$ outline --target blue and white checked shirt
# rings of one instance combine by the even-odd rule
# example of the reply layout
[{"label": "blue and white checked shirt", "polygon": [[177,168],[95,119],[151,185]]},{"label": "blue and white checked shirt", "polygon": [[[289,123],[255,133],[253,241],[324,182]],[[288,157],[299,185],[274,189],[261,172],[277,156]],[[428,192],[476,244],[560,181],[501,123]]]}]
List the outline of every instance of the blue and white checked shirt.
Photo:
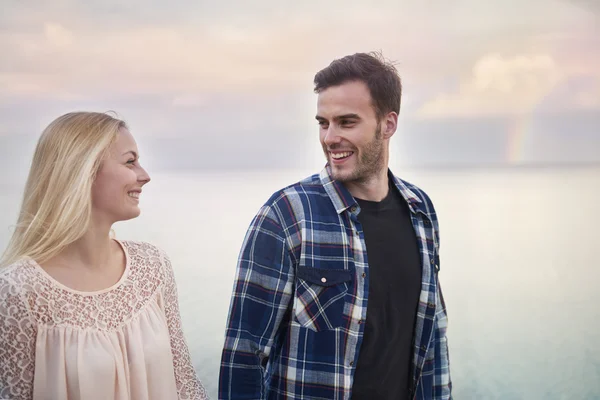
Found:
[{"label": "blue and white checked shirt", "polygon": [[[357,217],[361,209],[344,185],[332,180],[327,165],[322,172],[275,193],[256,214],[248,230],[240,252],[221,362],[219,389],[219,399],[350,399],[355,369],[363,337],[369,293],[369,270],[363,231]],[[426,194],[415,186],[394,177],[396,187],[408,204],[422,259],[422,282],[415,330],[413,364],[413,399],[452,399],[446,332],[447,315],[438,279],[439,263],[439,238],[437,218],[432,203]]]}]

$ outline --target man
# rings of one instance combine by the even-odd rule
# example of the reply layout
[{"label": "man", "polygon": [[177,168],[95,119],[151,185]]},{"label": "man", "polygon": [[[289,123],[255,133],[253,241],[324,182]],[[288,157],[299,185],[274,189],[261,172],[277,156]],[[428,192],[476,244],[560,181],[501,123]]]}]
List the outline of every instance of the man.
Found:
[{"label": "man", "polygon": [[432,203],[422,190],[394,176],[388,168],[390,139],[396,131],[401,97],[401,82],[395,68],[376,55],[359,53],[335,61],[314,76],[315,91],[318,95],[317,112],[321,143],[327,160],[325,168],[318,174],[276,192],[259,211],[247,232],[240,254],[221,363],[219,399],[451,399],[451,387],[446,333],[447,315],[438,280],[439,260],[438,222]]}]

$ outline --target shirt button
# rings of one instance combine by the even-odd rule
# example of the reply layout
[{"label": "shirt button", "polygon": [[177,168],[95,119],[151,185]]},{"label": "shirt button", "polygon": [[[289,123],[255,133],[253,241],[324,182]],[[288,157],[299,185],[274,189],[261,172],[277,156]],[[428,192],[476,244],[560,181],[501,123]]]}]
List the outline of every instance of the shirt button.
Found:
[{"label": "shirt button", "polygon": [[357,208],[358,207],[354,206],[351,208],[351,212],[354,212],[352,213],[356,212]]},{"label": "shirt button", "polygon": [[349,365],[352,366],[354,365],[354,363],[352,360]]},{"label": "shirt button", "polygon": [[364,271],[362,274],[363,279],[364,278],[366,277],[366,273]]},{"label": "shirt button", "polygon": [[321,280],[322,283],[326,283],[327,281],[328,280],[324,277],[322,277]]},{"label": "shirt button", "polygon": [[362,324],[364,322],[362,319],[358,321],[358,324]]},{"label": "shirt button", "polygon": [[426,350],[427,352],[427,346],[423,345],[422,347],[421,345],[421,350],[425,352]]},{"label": "shirt button", "polygon": [[431,264],[435,264],[435,260],[433,257],[431,260]]}]

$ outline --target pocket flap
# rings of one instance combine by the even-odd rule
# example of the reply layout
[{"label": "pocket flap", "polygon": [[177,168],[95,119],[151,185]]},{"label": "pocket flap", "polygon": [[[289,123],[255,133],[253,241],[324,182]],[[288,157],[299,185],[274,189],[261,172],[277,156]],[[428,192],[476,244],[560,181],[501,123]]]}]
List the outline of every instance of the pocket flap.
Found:
[{"label": "pocket flap", "polygon": [[353,280],[351,271],[343,269],[329,269],[301,266],[297,266],[297,277],[311,283],[317,284],[323,286],[331,286]]}]

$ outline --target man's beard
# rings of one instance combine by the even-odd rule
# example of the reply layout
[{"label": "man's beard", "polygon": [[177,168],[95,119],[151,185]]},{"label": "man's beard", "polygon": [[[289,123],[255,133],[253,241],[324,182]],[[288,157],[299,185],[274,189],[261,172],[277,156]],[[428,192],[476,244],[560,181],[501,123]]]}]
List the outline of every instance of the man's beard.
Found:
[{"label": "man's beard", "polygon": [[[352,171],[344,172],[337,171],[335,166],[331,165],[332,178],[343,183],[348,183],[352,182],[361,183],[367,181],[372,177],[379,173],[384,163],[384,141],[382,137],[381,124],[378,123],[374,137],[361,151],[356,165]],[[326,148],[325,148],[327,159],[329,155]]]}]

